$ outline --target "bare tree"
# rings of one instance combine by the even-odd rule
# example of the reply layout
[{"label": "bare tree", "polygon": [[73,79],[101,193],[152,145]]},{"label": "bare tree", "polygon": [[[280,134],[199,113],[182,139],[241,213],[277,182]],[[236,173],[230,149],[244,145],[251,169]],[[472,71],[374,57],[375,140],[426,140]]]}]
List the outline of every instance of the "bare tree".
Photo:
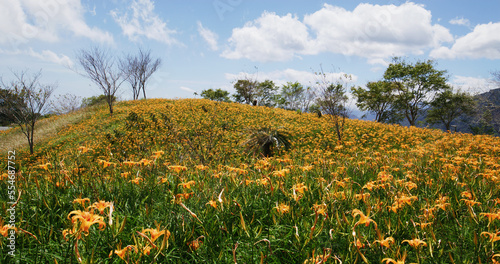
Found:
[{"label": "bare tree", "polygon": [[[321,71],[315,75],[320,79],[317,82],[317,89],[318,95],[316,99],[316,103],[324,114],[327,114],[332,121],[337,136],[338,140],[342,142],[345,122],[349,115],[349,111],[347,107],[348,97],[346,94],[346,89],[345,84],[342,79],[334,80],[330,80],[327,74],[321,69]],[[347,74],[343,77],[348,79],[351,77]]]},{"label": "bare tree", "polygon": [[82,101],[81,97],[68,93],[67,94],[55,96],[55,100],[50,101],[50,106],[51,110],[57,114],[64,114],[68,113],[73,112],[79,109],[82,103]]},{"label": "bare tree", "polygon": [[138,99],[142,89],[144,99],[146,96],[145,88],[146,84],[151,75],[160,67],[161,63],[161,58],[153,59],[150,50],[144,51],[141,49],[139,49],[139,54],[135,56],[130,55],[126,56],[124,60],[120,60],[120,68],[125,77],[127,76],[126,80],[131,85],[133,94],[133,98],[134,100]]},{"label": "bare tree", "polygon": [[492,77],[492,81],[495,85],[499,86],[495,88],[500,88],[500,70],[496,70],[498,71],[492,71],[491,73]]},{"label": "bare tree", "polygon": [[79,61],[85,72],[84,76],[88,78],[98,86],[106,97],[107,102],[109,107],[110,115],[113,115],[113,104],[116,92],[127,77],[115,64],[115,60],[114,56],[110,55],[109,52],[98,47],[94,47],[88,50],[81,49],[78,55]]},{"label": "bare tree", "polygon": [[25,70],[18,73],[14,73],[16,79],[7,84],[2,81],[1,83],[4,89],[8,90],[8,93],[2,93],[1,97],[2,107],[0,107],[0,111],[4,114],[13,117],[14,123],[18,125],[23,133],[26,137],[28,142],[31,155],[34,151],[34,137],[35,125],[44,112],[48,101],[52,93],[56,86],[55,84],[49,85],[40,83],[41,74],[41,70],[29,77]]}]

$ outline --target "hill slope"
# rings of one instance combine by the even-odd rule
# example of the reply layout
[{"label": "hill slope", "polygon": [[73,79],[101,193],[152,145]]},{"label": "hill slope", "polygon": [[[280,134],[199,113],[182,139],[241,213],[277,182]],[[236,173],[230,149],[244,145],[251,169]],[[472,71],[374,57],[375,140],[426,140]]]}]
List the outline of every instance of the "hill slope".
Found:
[{"label": "hill slope", "polygon": [[[36,149],[36,154],[30,157],[22,150],[16,151],[14,170],[8,171],[7,160],[2,159],[3,174],[0,188],[8,191],[12,185],[22,193],[0,193],[3,216],[10,214],[10,202],[15,202],[16,248],[14,259],[7,254],[1,254],[1,263],[16,259],[24,263],[74,262],[121,263],[187,263],[257,263],[312,263],[328,259],[331,263],[380,262],[384,259],[429,263],[446,263],[452,258],[456,263],[489,262],[499,247],[495,239],[500,227],[500,194],[498,190],[499,175],[500,139],[494,137],[444,133],[437,130],[393,126],[358,120],[347,120],[343,142],[338,142],[328,118],[278,109],[200,100],[152,100],[119,102],[112,117],[103,109],[96,109],[89,118],[68,126]],[[249,153],[243,144],[256,128],[268,127],[289,135],[291,150],[275,149],[274,156],[265,158],[257,153]],[[0,236],[4,251],[8,251],[9,236]],[[4,231],[9,219],[4,216]],[[8,180],[14,174],[15,181]]]}]

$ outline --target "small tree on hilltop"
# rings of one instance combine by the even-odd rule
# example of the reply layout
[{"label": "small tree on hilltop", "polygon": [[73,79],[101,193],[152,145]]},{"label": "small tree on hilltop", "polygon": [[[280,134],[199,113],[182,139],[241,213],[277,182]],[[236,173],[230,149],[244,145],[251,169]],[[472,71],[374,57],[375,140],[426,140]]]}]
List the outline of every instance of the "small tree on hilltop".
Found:
[{"label": "small tree on hilltop", "polygon": [[84,76],[88,78],[98,86],[101,90],[106,98],[111,116],[113,113],[113,106],[115,95],[121,85],[127,77],[116,65],[115,59],[109,52],[97,47],[94,47],[88,50],[80,50],[78,57],[79,61],[85,72]]},{"label": "small tree on hilltop", "polygon": [[402,117],[394,108],[395,95],[393,92],[394,87],[392,83],[385,81],[379,81],[375,82],[369,82],[366,86],[367,90],[361,87],[353,88],[351,89],[353,96],[357,99],[356,106],[362,111],[367,111],[375,114],[375,120],[378,122],[396,123],[401,121]]},{"label": "small tree on hilltop", "polygon": [[9,92],[0,94],[0,100],[2,103],[0,110],[5,115],[13,117],[14,123],[18,125],[23,133],[26,137],[29,145],[30,153],[34,154],[34,139],[35,125],[46,109],[47,103],[56,85],[40,84],[41,70],[29,77],[25,70],[19,73],[14,73],[16,79],[13,81],[7,84],[2,81],[2,86]]},{"label": "small tree on hilltop", "polygon": [[253,80],[246,79],[244,80],[238,80],[234,85],[236,92],[233,96],[234,100],[237,102],[243,103],[250,104],[256,99],[257,88],[258,82]]},{"label": "small tree on hilltop", "polygon": [[255,93],[254,100],[257,100],[259,105],[263,106],[274,107],[277,103],[277,94],[276,94],[279,88],[275,85],[273,81],[267,79],[262,82],[257,82]]},{"label": "small tree on hilltop", "polygon": [[161,58],[153,59],[150,50],[146,51],[139,49],[139,53],[135,56],[129,55],[124,58],[126,59],[120,60],[119,65],[120,69],[132,88],[133,98],[134,100],[138,99],[142,89],[143,98],[146,98],[146,94],[145,87],[148,80],[154,72],[156,72],[161,65]]},{"label": "small tree on hilltop", "polygon": [[324,114],[328,114],[332,121],[335,131],[337,135],[338,141],[342,141],[343,137],[345,122],[349,115],[349,111],[347,107],[348,97],[346,94],[346,86],[342,79],[350,80],[351,76],[346,74],[339,80],[334,81],[329,79],[327,74],[322,71],[316,74],[320,80],[317,81],[318,87],[318,96],[316,100],[316,103]]},{"label": "small tree on hilltop", "polygon": [[430,60],[423,62],[419,61],[414,64],[410,64],[403,60],[396,57],[386,70],[384,74],[384,79],[392,84],[393,91],[395,95],[393,106],[395,110],[404,115],[411,126],[415,126],[417,119],[431,102],[434,95],[447,89],[447,78],[445,75],[446,71],[439,71],[434,68],[434,62]]},{"label": "small tree on hilltop", "polygon": [[231,102],[230,98],[229,97],[229,92],[219,88],[215,90],[211,89],[203,90],[200,95],[201,95],[202,98],[216,101],[223,102]]},{"label": "small tree on hilltop", "polygon": [[51,111],[52,111],[57,114],[64,114],[68,113],[73,112],[79,109],[82,104],[82,100],[81,97],[68,93],[67,94],[55,96],[55,100],[50,101],[50,105]]},{"label": "small tree on hilltop", "polygon": [[463,115],[472,115],[475,111],[474,112],[476,103],[473,98],[468,94],[464,92],[453,92],[450,88],[437,95],[435,99],[430,103],[431,108],[429,110],[426,119],[430,124],[442,123],[445,127],[447,131],[450,131],[451,123],[457,118]]}]

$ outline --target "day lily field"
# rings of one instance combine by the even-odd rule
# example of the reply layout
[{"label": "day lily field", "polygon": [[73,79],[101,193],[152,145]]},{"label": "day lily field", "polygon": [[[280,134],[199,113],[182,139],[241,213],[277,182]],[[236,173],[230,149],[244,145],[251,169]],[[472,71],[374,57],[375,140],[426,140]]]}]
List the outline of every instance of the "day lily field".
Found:
[{"label": "day lily field", "polygon": [[[444,132],[438,130],[382,124],[370,121],[346,120],[342,142],[338,140],[331,117],[280,109],[195,99],[175,100],[150,99],[117,103],[113,117],[105,107],[82,110],[92,112],[83,120],[65,127],[56,136],[38,144],[32,156],[27,148],[15,150],[15,230],[8,225],[12,205],[8,190],[8,150],[2,150],[0,180],[0,263],[500,263],[500,139],[496,137]],[[278,146],[269,157],[248,149],[248,138],[253,130],[263,126],[288,134],[291,147],[287,150]],[[15,256],[9,255],[10,232],[15,232]],[[0,132],[2,140],[16,130]]]}]

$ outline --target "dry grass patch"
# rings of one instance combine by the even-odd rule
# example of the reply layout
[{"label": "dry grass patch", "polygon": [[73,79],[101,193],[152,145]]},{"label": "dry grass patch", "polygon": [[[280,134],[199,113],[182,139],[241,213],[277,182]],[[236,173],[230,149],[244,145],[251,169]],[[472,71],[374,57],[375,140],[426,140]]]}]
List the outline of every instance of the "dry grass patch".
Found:
[{"label": "dry grass patch", "polygon": [[[34,137],[34,144],[36,145],[49,139],[56,136],[61,129],[68,125],[77,123],[90,116],[92,112],[88,109],[82,109],[68,114],[50,117],[38,121],[35,128]],[[25,148],[28,149],[29,147],[26,136],[22,132],[19,126],[6,130],[0,132],[0,152],[3,153],[13,149],[17,150]]]}]

